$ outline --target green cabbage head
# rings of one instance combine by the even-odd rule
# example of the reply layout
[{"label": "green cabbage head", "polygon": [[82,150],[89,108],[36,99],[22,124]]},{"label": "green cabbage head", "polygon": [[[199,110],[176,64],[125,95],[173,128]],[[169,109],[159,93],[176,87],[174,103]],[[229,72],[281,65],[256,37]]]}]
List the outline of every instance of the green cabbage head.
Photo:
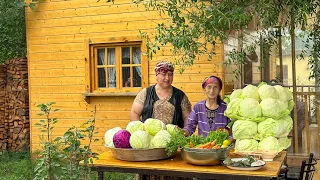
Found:
[{"label": "green cabbage head", "polygon": [[266,117],[277,118],[280,116],[280,110],[278,100],[270,98],[265,98],[267,99],[263,99],[260,103],[260,104],[262,111],[262,115]]},{"label": "green cabbage head", "polygon": [[107,131],[106,132],[104,137],[105,141],[105,146],[110,147],[114,147],[113,141],[113,137],[118,131],[123,130],[119,127],[115,127],[115,128],[110,129]]},{"label": "green cabbage head", "polygon": [[288,115],[286,116],[285,116],[279,120],[278,120],[276,128],[276,130],[278,134],[277,138],[278,137],[280,138],[283,137],[287,137],[291,131],[293,127],[293,122],[292,118]]},{"label": "green cabbage head", "polygon": [[126,130],[130,132],[130,134],[132,134],[136,131],[139,130],[144,130],[144,124],[140,121],[133,121],[129,122],[126,128]]},{"label": "green cabbage head", "polygon": [[161,130],[166,130],[166,126],[165,125],[161,120],[149,118],[150,119],[147,119],[144,123],[144,127],[146,132],[153,136],[158,132]]},{"label": "green cabbage head", "polygon": [[233,138],[238,140],[239,139],[249,139],[256,135],[257,133],[258,126],[256,122],[245,120],[236,120],[232,127],[233,137]]},{"label": "green cabbage head", "polygon": [[265,138],[260,141],[258,146],[258,150],[266,151],[279,152],[283,149],[280,144],[278,140],[276,139],[278,138],[272,137],[270,136]]},{"label": "green cabbage head", "polygon": [[278,93],[276,89],[272,86],[268,85],[264,85],[262,86],[258,89],[259,95],[261,100],[268,98],[278,99]]},{"label": "green cabbage head", "polygon": [[152,139],[150,145],[151,148],[159,148],[166,147],[169,142],[170,142],[171,136],[167,130],[162,130],[158,132]]},{"label": "green cabbage head", "polygon": [[235,147],[235,151],[237,152],[250,151],[254,151],[258,149],[258,141],[257,141],[253,139],[242,139],[240,140],[236,140]]},{"label": "green cabbage head", "polygon": [[261,112],[261,108],[259,103],[256,99],[250,98],[249,98],[242,100],[240,103],[240,108],[239,112],[240,116],[245,117],[255,118],[258,117],[262,116]]},{"label": "green cabbage head", "polygon": [[253,98],[260,102],[259,92],[258,91],[258,87],[254,86],[249,84],[250,85],[248,85],[242,89],[242,97],[245,98]]},{"label": "green cabbage head", "polygon": [[287,92],[287,88],[285,88],[279,85],[277,85],[273,87],[276,89],[276,90],[278,94],[279,98],[279,100],[283,101],[287,101],[289,100],[288,97]]},{"label": "green cabbage head", "polygon": [[291,145],[291,139],[290,139],[287,137],[282,137],[284,138],[279,138],[278,140],[282,149],[286,149],[290,147]]},{"label": "green cabbage head", "polygon": [[150,145],[150,143],[152,136],[149,135],[146,131],[138,130],[136,131],[132,134],[131,133],[130,139],[129,141],[132,148],[137,149],[148,149]]},{"label": "green cabbage head", "polygon": [[238,98],[242,99],[243,98],[242,95],[242,89],[237,89],[235,90],[234,90],[230,96],[230,101],[234,100],[234,99]]},{"label": "green cabbage head", "polygon": [[263,121],[258,124],[258,131],[260,139],[262,139],[269,136],[277,137],[279,135],[277,131],[278,127],[277,129],[276,127],[278,123],[278,121],[271,118],[269,118]]},{"label": "green cabbage head", "polygon": [[240,102],[244,99],[237,98],[235,99],[234,99],[227,105],[227,109],[225,110],[224,115],[228,117],[229,118],[231,119],[229,120],[237,120],[239,118]]},{"label": "green cabbage head", "polygon": [[180,129],[175,125],[171,124],[167,124],[166,127],[167,130],[171,136],[175,135],[179,133],[180,133]]}]

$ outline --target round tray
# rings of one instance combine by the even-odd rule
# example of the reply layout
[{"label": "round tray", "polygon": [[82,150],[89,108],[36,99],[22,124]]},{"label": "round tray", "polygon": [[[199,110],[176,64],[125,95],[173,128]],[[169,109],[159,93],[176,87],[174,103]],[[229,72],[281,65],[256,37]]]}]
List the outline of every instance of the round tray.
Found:
[{"label": "round tray", "polygon": [[164,159],[168,158],[173,156],[174,154],[172,156],[168,156],[166,150],[165,152],[165,148],[161,148],[145,149],[129,149],[115,148],[111,148],[109,147],[115,158],[120,160],[127,161],[148,161]]}]

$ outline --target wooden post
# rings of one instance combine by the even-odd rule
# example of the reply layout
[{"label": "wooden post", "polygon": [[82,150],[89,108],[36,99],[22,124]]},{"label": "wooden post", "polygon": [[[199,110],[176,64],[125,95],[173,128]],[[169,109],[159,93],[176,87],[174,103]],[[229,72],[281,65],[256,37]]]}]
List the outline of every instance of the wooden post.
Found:
[{"label": "wooden post", "polygon": [[281,26],[279,26],[278,29],[278,37],[279,49],[279,53],[280,69],[280,79],[282,86],[283,84],[283,65],[282,50],[282,37]]},{"label": "wooden post", "polygon": [[296,80],[296,74],[295,55],[295,25],[293,18],[294,19],[292,16],[291,21],[291,26],[290,31],[291,37],[291,41],[292,59],[292,73],[293,91],[293,100],[295,105],[294,106],[294,112],[293,110],[294,116],[294,137],[294,153],[298,153],[299,151],[298,143],[299,145],[298,138],[298,133],[297,108],[297,103]]},{"label": "wooden post", "polygon": [[310,154],[310,136],[311,136],[309,128],[309,119],[308,104],[308,95],[306,94],[303,95],[304,99],[304,112],[305,118],[304,116],[305,122],[306,133],[307,143],[307,154]]}]

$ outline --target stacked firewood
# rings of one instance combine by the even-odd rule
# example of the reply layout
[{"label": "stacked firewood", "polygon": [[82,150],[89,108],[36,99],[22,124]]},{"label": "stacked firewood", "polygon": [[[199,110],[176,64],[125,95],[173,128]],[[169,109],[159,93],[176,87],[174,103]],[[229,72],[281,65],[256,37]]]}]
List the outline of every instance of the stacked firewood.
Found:
[{"label": "stacked firewood", "polygon": [[5,116],[4,112],[5,106],[5,86],[6,82],[4,69],[4,65],[0,65],[0,152],[1,152],[6,149],[7,145],[7,130],[5,127]]},{"label": "stacked firewood", "polygon": [[5,117],[5,127],[7,130],[7,143],[8,149],[12,151],[16,151],[23,147],[29,146],[29,134],[30,130],[29,119],[29,113],[28,84],[28,78],[27,59],[14,59],[5,62],[5,68],[4,68],[6,80],[5,95],[4,101],[5,103],[5,107],[4,111]]}]

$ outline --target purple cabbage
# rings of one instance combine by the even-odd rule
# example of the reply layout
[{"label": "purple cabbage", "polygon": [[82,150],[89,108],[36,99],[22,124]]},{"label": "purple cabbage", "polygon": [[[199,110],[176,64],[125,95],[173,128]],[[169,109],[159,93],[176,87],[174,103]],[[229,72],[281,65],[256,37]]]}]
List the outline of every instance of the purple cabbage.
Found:
[{"label": "purple cabbage", "polygon": [[129,131],[125,130],[122,130],[118,131],[113,137],[113,141],[115,149],[116,148],[131,148],[130,143],[130,137],[131,135]]}]

